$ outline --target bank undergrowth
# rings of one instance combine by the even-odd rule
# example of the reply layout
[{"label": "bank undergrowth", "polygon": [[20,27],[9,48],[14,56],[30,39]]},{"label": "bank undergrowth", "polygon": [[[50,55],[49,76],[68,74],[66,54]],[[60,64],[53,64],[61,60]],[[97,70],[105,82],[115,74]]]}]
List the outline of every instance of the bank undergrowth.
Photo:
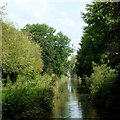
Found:
[{"label": "bank undergrowth", "polygon": [[117,111],[119,107],[117,106],[120,106],[119,95],[119,89],[118,84],[119,86],[118,74],[115,69],[111,69],[110,67],[106,67],[108,66],[104,64],[100,65],[102,66],[96,65],[93,67],[93,72],[91,76],[90,77],[86,77],[87,82],[90,87],[91,92],[90,93],[91,100],[98,106],[108,110],[111,111]]},{"label": "bank undergrowth", "polygon": [[52,79],[51,78],[49,75],[45,75],[43,76],[37,75],[34,80],[29,77],[25,76],[19,76],[18,78],[18,82],[17,82],[13,84],[10,81],[8,82],[6,87],[4,88],[3,89],[3,101],[2,99],[3,105],[3,110],[2,115],[3,113],[3,119],[12,119],[10,120],[17,119],[34,119],[39,115],[46,112],[50,112],[53,106],[52,101],[53,103],[53,95],[54,97],[53,88],[54,88],[51,84]]}]

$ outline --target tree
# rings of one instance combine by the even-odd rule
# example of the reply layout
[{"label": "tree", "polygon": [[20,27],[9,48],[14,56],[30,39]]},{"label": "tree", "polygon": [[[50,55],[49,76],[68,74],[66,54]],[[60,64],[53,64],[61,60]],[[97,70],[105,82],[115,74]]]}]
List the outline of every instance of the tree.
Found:
[{"label": "tree", "polygon": [[70,46],[70,39],[66,36],[62,34],[64,33],[60,32],[58,34],[57,32],[55,39],[55,43],[54,48],[56,52],[55,54],[54,67],[54,73],[58,75],[59,76],[63,75],[61,74],[66,74],[68,71],[70,63],[68,60],[68,58],[73,51],[73,50]]},{"label": "tree", "polygon": [[31,24],[33,25],[27,24],[22,30],[22,31],[26,31],[28,32],[31,37],[32,35],[32,40],[34,41],[41,46],[42,50],[42,57],[44,64],[44,66],[43,73],[47,72],[48,73],[51,75],[53,73],[58,74],[56,75],[60,76],[66,72],[67,71],[69,62],[68,61],[68,57],[72,51],[72,49],[73,48],[69,47],[70,41],[70,39],[66,36],[62,34],[62,32],[55,34],[56,30],[49,26],[45,24]]},{"label": "tree", "polygon": [[70,66],[69,71],[72,78],[76,78],[77,77],[76,74],[76,66],[75,68],[76,60],[76,55],[73,55],[71,58],[70,62]]},{"label": "tree", "polygon": [[18,74],[27,74],[35,72],[39,74],[42,72],[43,62],[42,64],[41,53],[41,49],[37,44],[32,41],[31,42],[31,37],[29,37],[18,30],[14,27],[13,28],[13,24],[9,23],[6,23],[2,22],[2,64],[3,76],[5,79],[9,75],[12,81],[16,81],[16,78]]},{"label": "tree", "polygon": [[[120,97],[119,93],[120,89],[119,84],[120,86],[120,2],[102,2],[104,3],[97,2],[93,2],[93,3],[86,6],[87,13],[83,13],[83,18],[85,22],[87,25],[84,29],[84,33],[82,37],[81,48],[78,50],[77,55],[77,64],[76,62],[77,75],[82,77],[86,75],[89,76],[84,79],[86,80],[88,85],[90,85],[90,96],[92,101],[101,107],[111,111],[115,113],[117,113],[118,110],[120,105],[119,103]],[[112,107],[114,109],[109,109]]]},{"label": "tree", "polygon": [[[92,61],[96,62],[94,63],[102,64],[101,61],[102,58],[104,61],[105,62],[113,68],[117,67],[118,69],[120,59],[119,50],[120,40],[119,42],[120,34],[119,36],[120,28],[120,11],[119,13],[120,6],[120,2],[116,3],[106,3],[94,2],[91,4],[86,5],[86,7],[87,13],[82,13],[83,18],[84,20],[87,25],[88,26],[84,27],[84,34],[82,38],[81,47],[78,51],[77,58],[76,69],[77,67],[77,75],[82,77],[82,76],[86,75],[90,76],[93,71],[92,68]],[[116,12],[117,10],[117,14]]]},{"label": "tree", "polygon": [[33,25],[28,24],[21,30],[24,31],[28,31],[30,36],[32,36],[32,40],[39,44],[42,49],[42,58],[44,63],[43,72],[46,72],[50,70],[47,70],[51,68],[52,70],[51,66],[53,59],[54,61],[55,55],[54,57],[55,52],[53,48],[53,34],[54,34],[56,30],[51,27],[47,26],[49,25],[43,24],[31,24]]}]

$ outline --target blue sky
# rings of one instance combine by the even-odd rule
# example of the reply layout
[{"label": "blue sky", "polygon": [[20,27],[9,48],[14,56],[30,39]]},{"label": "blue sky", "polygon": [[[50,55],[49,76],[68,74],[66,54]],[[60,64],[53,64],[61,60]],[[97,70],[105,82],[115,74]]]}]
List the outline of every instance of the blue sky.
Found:
[{"label": "blue sky", "polygon": [[[5,12],[8,14],[6,17],[10,21],[14,22],[15,26],[19,27],[17,28],[21,28],[23,27],[27,24],[40,23],[40,24],[44,23],[47,24],[55,29],[56,29],[57,32],[61,31],[71,39],[71,45],[73,44],[75,49],[78,49],[82,34],[83,28],[84,25],[85,27],[85,24],[81,17],[81,12],[86,12],[85,7],[86,4],[92,2],[89,0],[2,0],[2,2],[3,6],[6,2],[7,4]],[[76,54],[76,53],[77,52],[73,53]]]}]

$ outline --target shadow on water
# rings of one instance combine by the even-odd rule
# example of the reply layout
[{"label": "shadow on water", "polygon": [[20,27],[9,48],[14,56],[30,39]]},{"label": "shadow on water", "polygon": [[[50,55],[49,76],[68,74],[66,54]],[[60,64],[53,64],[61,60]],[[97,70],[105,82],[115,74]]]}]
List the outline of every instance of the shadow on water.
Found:
[{"label": "shadow on water", "polygon": [[80,85],[79,81],[72,79],[70,80],[68,80],[67,85],[66,84],[67,89],[65,93],[60,96],[60,97],[55,100],[55,108],[53,110],[51,116],[50,114],[50,118],[82,118],[79,120],[110,120],[112,116],[106,112],[97,108],[90,102],[89,97],[89,91],[87,87],[83,86]]}]

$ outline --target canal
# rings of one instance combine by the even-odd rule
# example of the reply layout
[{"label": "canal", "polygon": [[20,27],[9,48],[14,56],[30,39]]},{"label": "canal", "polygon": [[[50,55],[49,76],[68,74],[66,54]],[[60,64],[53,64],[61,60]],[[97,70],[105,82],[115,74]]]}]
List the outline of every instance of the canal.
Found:
[{"label": "canal", "polygon": [[101,110],[99,109],[94,106],[90,101],[89,97],[89,93],[88,88],[84,87],[86,86],[81,86],[78,80],[71,79],[70,81],[69,79],[66,85],[66,88],[63,88],[67,90],[61,95],[57,98],[56,99],[54,102],[55,106],[53,109],[52,113],[50,114],[50,118],[81,118],[80,120],[86,119],[89,120],[93,119],[102,120],[104,119],[109,120],[111,117],[111,115],[106,112],[107,111]]}]

